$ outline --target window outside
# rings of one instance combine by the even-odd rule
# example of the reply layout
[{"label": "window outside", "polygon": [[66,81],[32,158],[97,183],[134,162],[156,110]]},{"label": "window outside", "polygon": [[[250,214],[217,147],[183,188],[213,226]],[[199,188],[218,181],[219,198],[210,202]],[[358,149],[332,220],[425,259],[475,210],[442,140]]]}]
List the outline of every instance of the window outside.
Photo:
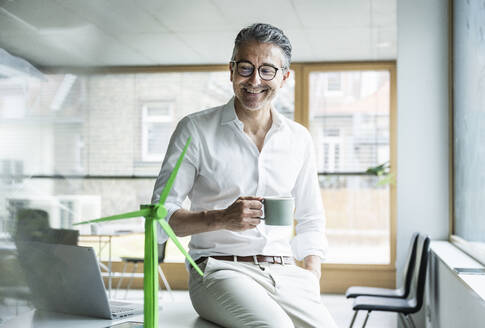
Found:
[{"label": "window outside", "polygon": [[311,72],[309,76],[310,88],[310,131],[313,137],[317,160],[322,197],[326,212],[327,224],[327,236],[330,244],[327,262],[334,263],[359,263],[385,264],[390,262],[390,230],[389,185],[380,186],[377,177],[365,175],[367,169],[389,161],[390,149],[389,139],[390,83],[388,71],[344,71],[340,72]]}]

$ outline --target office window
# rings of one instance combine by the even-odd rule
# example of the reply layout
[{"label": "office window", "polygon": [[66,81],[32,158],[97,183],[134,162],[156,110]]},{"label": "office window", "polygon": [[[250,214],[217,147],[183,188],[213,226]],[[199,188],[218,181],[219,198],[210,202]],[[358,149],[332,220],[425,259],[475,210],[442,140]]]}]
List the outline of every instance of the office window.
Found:
[{"label": "office window", "polygon": [[1,162],[1,171],[3,183],[7,185],[20,184],[23,180],[22,176],[23,174],[23,162],[19,160],[3,159]]},{"label": "office window", "polygon": [[484,49],[483,1],[453,1],[453,43],[453,170],[453,200],[454,204],[452,241],[475,258],[485,264],[485,222],[484,218],[485,208],[485,172],[484,168],[485,156],[485,135],[484,131],[485,123],[485,64],[483,59]]},{"label": "office window", "polygon": [[314,140],[322,197],[326,212],[327,224],[327,235],[330,246],[327,262],[334,263],[367,264],[387,264],[391,262],[390,241],[390,194],[388,185],[378,185],[378,178],[365,173],[368,168],[387,162],[390,158],[390,141],[389,137],[390,121],[390,71],[366,70],[322,71],[310,69],[308,74],[309,90],[309,128]]},{"label": "office window", "polygon": [[71,201],[62,200],[59,202],[60,208],[60,228],[68,229],[72,229],[72,225],[74,218],[73,206],[73,202]]},{"label": "office window", "polygon": [[327,76],[327,87],[326,89],[328,93],[336,93],[340,92],[342,88],[341,83],[341,76],[340,72],[328,72],[326,76]]},{"label": "office window", "polygon": [[159,162],[163,159],[163,155],[167,149],[174,117],[174,103],[171,101],[167,101],[163,102],[157,102],[145,104],[143,105],[142,114],[142,161],[154,161]]}]

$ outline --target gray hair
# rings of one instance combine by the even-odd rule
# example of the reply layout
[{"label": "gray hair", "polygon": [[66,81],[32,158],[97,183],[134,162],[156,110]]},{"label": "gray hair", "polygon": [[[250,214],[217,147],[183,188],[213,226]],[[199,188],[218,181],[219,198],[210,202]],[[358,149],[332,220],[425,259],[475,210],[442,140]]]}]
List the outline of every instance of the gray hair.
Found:
[{"label": "gray hair", "polygon": [[288,70],[291,60],[291,53],[292,47],[289,40],[282,30],[269,24],[260,23],[256,23],[241,30],[236,37],[231,60],[234,60],[241,44],[248,41],[256,41],[264,43],[270,43],[279,47],[283,53],[283,67]]}]

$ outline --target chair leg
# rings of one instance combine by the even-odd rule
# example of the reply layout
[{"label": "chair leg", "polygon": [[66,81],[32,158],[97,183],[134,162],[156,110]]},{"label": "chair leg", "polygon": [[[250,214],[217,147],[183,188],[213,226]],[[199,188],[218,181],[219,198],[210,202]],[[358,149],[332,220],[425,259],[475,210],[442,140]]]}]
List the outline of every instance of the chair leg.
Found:
[{"label": "chair leg", "polygon": [[164,274],[162,269],[161,268],[159,264],[158,269],[158,271],[161,278],[169,294],[172,301],[173,303],[174,301],[174,297],[170,286]]},{"label": "chair leg", "polygon": [[408,321],[410,322],[410,326],[413,328],[417,328],[416,327],[412,318],[410,314],[409,314],[405,316]]},{"label": "chair leg", "polygon": [[366,325],[371,312],[372,311],[368,311],[363,324],[362,328],[365,328]]},{"label": "chair leg", "polygon": [[125,262],[123,266],[122,273],[118,281],[116,289],[114,295],[115,300],[118,293],[118,292],[122,283],[128,262]]},{"label": "chair leg", "polygon": [[410,328],[408,327],[415,328],[416,328],[411,316],[409,315],[405,315],[401,313],[398,313],[398,317],[404,326],[406,328]]},{"label": "chair leg", "polygon": [[139,263],[134,263],[133,270],[132,270],[130,279],[125,292],[125,296],[124,299],[128,298],[127,297],[128,291],[131,287],[132,283],[134,279],[134,275],[136,271],[138,264]]},{"label": "chair leg", "polygon": [[352,328],[358,313],[358,310],[356,310],[355,309],[354,314],[351,321],[349,328]]}]

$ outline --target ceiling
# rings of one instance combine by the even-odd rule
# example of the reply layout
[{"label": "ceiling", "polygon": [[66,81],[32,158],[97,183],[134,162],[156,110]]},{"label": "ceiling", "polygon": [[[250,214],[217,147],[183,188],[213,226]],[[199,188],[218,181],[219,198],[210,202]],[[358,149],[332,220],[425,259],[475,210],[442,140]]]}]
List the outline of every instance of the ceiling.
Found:
[{"label": "ceiling", "polygon": [[279,27],[287,34],[293,46],[293,62],[375,60],[391,60],[396,58],[396,0],[172,0],[9,0],[0,0],[0,47],[37,65],[46,66],[94,66],[223,64],[229,62],[235,36],[240,29],[255,22],[266,22]]}]

